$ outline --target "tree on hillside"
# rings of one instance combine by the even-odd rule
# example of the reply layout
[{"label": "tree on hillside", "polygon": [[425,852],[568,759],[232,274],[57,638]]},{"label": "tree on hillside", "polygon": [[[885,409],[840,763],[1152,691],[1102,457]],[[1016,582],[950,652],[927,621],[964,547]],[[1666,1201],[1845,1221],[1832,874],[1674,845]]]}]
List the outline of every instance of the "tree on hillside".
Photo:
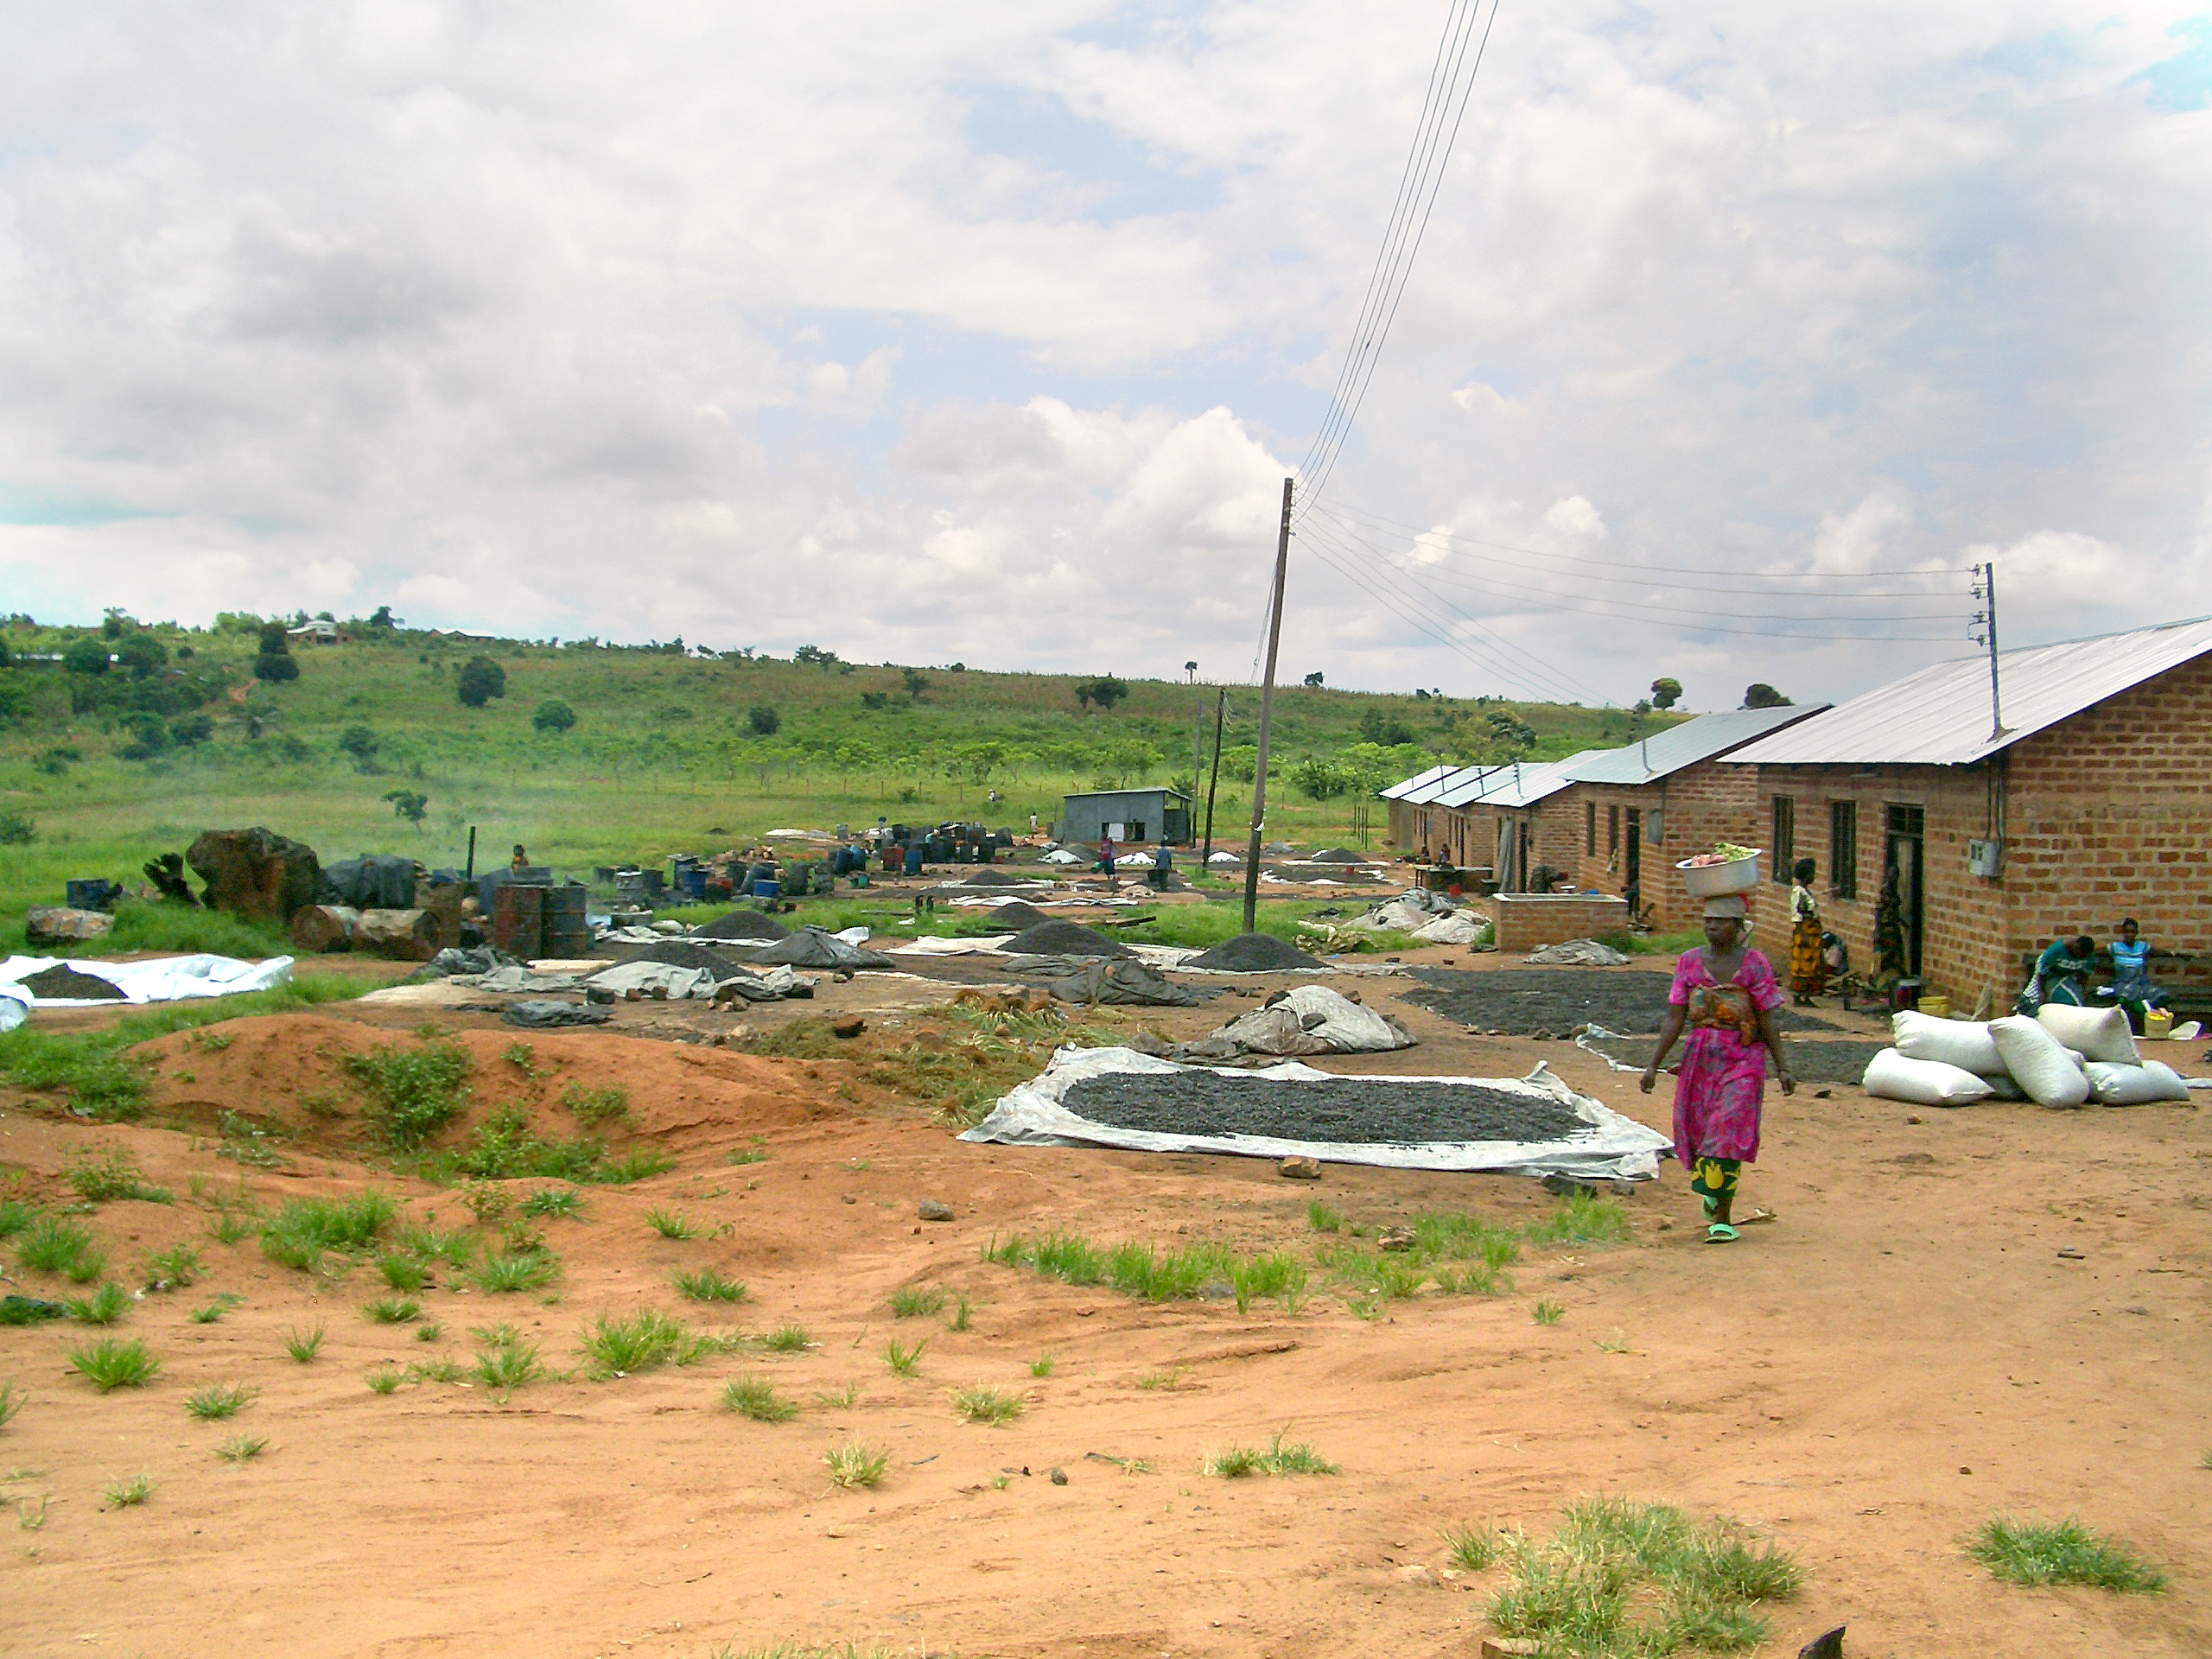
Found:
[{"label": "tree on hillside", "polygon": [[1510,758],[1531,753],[1538,742],[1538,734],[1532,727],[1511,715],[1503,711],[1492,711],[1484,717],[1494,743]]},{"label": "tree on hillside", "polygon": [[1667,676],[1653,680],[1650,688],[1650,707],[1662,710],[1670,709],[1678,702],[1683,694],[1683,689],[1679,680]]},{"label": "tree on hillside", "polygon": [[1742,707],[1747,709],[1765,709],[1793,706],[1792,700],[1767,683],[1755,683],[1747,687]]},{"label": "tree on hillside", "polygon": [[912,667],[902,670],[902,683],[910,700],[918,702],[931,688],[931,683],[927,677]]},{"label": "tree on hillside", "polygon": [[420,828],[425,817],[429,798],[424,794],[399,788],[388,793],[382,798],[393,804],[396,816],[404,818]]},{"label": "tree on hillside", "polygon": [[810,644],[802,645],[795,652],[793,659],[796,664],[815,664],[826,670],[836,664],[839,660],[836,652]]},{"label": "tree on hillside", "polygon": [[577,724],[577,717],[573,709],[563,700],[550,699],[540,703],[532,717],[532,725],[536,730],[559,734],[564,734]]},{"label": "tree on hillside", "polygon": [[256,677],[268,683],[282,683],[296,680],[299,676],[298,665],[289,653],[289,639],[283,622],[273,622],[260,626],[259,645],[253,668]]},{"label": "tree on hillside", "polygon": [[1324,685],[1324,671],[1315,671],[1304,675],[1303,684],[1308,689],[1319,689]]},{"label": "tree on hillside", "polygon": [[69,673],[90,676],[105,675],[110,668],[110,655],[105,642],[99,638],[86,636],[73,641],[63,652],[63,666]]},{"label": "tree on hillside", "polygon": [[212,717],[203,713],[187,716],[171,722],[168,729],[171,741],[180,747],[192,747],[212,740],[213,734],[213,722]]},{"label": "tree on hillside", "polygon": [[1116,703],[1126,698],[1128,690],[1126,683],[1113,675],[1103,675],[1087,681],[1077,682],[1073,689],[1078,703],[1086,709],[1093,706],[1109,711]]},{"label": "tree on hillside", "polygon": [[345,728],[338,740],[338,748],[353,758],[356,771],[365,775],[375,771],[374,757],[380,742],[370,727],[355,723]]},{"label": "tree on hillside", "polygon": [[747,726],[755,735],[766,736],[774,734],[780,728],[780,717],[777,709],[772,706],[762,705],[751,708],[747,715]]},{"label": "tree on hillside", "polygon": [[149,677],[156,670],[166,664],[168,659],[168,652],[153,634],[142,631],[125,637],[117,646],[115,654],[118,662],[140,679]]},{"label": "tree on hillside", "polygon": [[505,676],[503,667],[488,655],[480,654],[473,657],[463,665],[455,681],[457,699],[467,707],[481,708],[493,698],[504,698],[505,692]]},{"label": "tree on hillside", "polygon": [[389,604],[378,606],[367,620],[367,626],[372,629],[383,630],[391,630],[402,626],[402,620],[395,617]]},{"label": "tree on hillside", "polygon": [[1417,742],[1417,737],[1412,728],[1402,718],[1378,709],[1369,709],[1362,715],[1359,723],[1361,734],[1369,742],[1385,747],[1393,747]]}]

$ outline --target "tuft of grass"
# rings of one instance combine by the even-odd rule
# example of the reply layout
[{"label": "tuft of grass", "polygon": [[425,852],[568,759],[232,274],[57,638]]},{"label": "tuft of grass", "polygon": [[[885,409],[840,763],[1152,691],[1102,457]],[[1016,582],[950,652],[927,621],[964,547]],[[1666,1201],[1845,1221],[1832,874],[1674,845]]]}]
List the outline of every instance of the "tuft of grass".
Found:
[{"label": "tuft of grass", "polygon": [[957,1332],[963,1332],[970,1330],[975,1305],[970,1297],[963,1293],[957,1295],[953,1315],[947,1322],[947,1328]]},{"label": "tuft of grass", "polygon": [[301,1364],[309,1363],[316,1358],[325,1338],[325,1328],[320,1324],[308,1330],[293,1327],[286,1338],[286,1351],[290,1358]]},{"label": "tuft of grass", "polygon": [[771,1154],[760,1146],[734,1149],[727,1155],[725,1162],[733,1166],[744,1166],[767,1161]]},{"label": "tuft of grass", "polygon": [[471,1373],[479,1382],[504,1398],[515,1389],[538,1380],[546,1374],[537,1345],[520,1338],[511,1327],[503,1325],[475,1332],[484,1344],[477,1352]]},{"label": "tuft of grass", "polygon": [[162,1363],[149,1353],[140,1340],[108,1338],[66,1352],[69,1366],[81,1375],[103,1395],[124,1387],[143,1387],[159,1375]]},{"label": "tuft of grass", "polygon": [[105,1265],[105,1257],[87,1230],[62,1217],[48,1216],[36,1219],[20,1232],[16,1249],[17,1265],[24,1270],[61,1274],[78,1283],[88,1283],[99,1278]]},{"label": "tuft of grass", "polygon": [[927,1345],[927,1339],[918,1341],[911,1349],[904,1347],[894,1338],[887,1343],[884,1356],[887,1363],[895,1374],[904,1376],[911,1376],[916,1374],[919,1360]]},{"label": "tuft of grass", "polygon": [[645,1211],[645,1220],[651,1228],[664,1237],[674,1240],[692,1240],[702,1236],[703,1229],[678,1212],[658,1206]]},{"label": "tuft of grass", "polygon": [[282,1265],[308,1271],[320,1266],[325,1251],[359,1252],[368,1250],[397,1211],[390,1195],[372,1190],[346,1198],[308,1198],[289,1200],[261,1229],[263,1254]]},{"label": "tuft of grass", "polygon": [[526,1041],[518,1040],[509,1045],[502,1052],[501,1058],[507,1064],[517,1069],[523,1076],[534,1079],[542,1074],[537,1067],[534,1046]]},{"label": "tuft of grass", "polygon": [[401,1230],[396,1242],[402,1251],[426,1264],[442,1260],[456,1270],[465,1270],[475,1258],[476,1242],[466,1229],[439,1230],[419,1224],[410,1224]]},{"label": "tuft of grass", "polygon": [[1624,1242],[1631,1234],[1626,1211],[1615,1201],[1578,1192],[1560,1200],[1551,1215],[1528,1225],[1522,1232],[1529,1243],[1541,1246]]},{"label": "tuft of grass", "polygon": [[212,1384],[194,1393],[185,1401],[185,1408],[191,1416],[200,1421],[220,1421],[228,1419],[251,1403],[258,1391],[243,1385]]},{"label": "tuft of grass", "polygon": [[423,1288],[428,1278],[428,1269],[421,1261],[407,1255],[386,1254],[378,1256],[376,1261],[377,1270],[388,1287],[397,1292],[416,1292]]},{"label": "tuft of grass", "polygon": [[889,1303],[895,1318],[901,1319],[934,1315],[944,1306],[947,1294],[941,1288],[906,1287],[893,1292]]},{"label": "tuft of grass", "polygon": [[966,1421],[1001,1426],[1022,1414],[1027,1404],[1019,1395],[980,1385],[955,1390],[951,1397],[955,1409]]},{"label": "tuft of grass", "polygon": [[760,1339],[763,1347],[775,1352],[802,1352],[811,1345],[811,1338],[804,1328],[795,1323],[787,1322],[770,1332]]},{"label": "tuft of grass", "polygon": [[817,1391],[816,1397],[817,1403],[830,1409],[849,1409],[857,1404],[859,1395],[857,1385],[849,1382],[841,1390],[834,1392],[824,1390]]},{"label": "tuft of grass", "polygon": [[0,1239],[11,1238],[30,1225],[39,1213],[38,1207],[22,1199],[0,1199]]},{"label": "tuft of grass", "polygon": [[773,1423],[787,1421],[798,1414],[798,1405],[779,1395],[768,1379],[748,1376],[728,1382],[721,1395],[723,1408],[755,1421]]},{"label": "tuft of grass", "polygon": [[165,1287],[175,1288],[189,1287],[205,1272],[204,1264],[197,1250],[190,1245],[180,1244],[150,1255],[147,1264],[146,1279],[148,1287]]},{"label": "tuft of grass", "polygon": [[0,1427],[3,1427],[18,1413],[28,1396],[11,1379],[0,1383]]},{"label": "tuft of grass", "polygon": [[470,1281],[479,1290],[490,1294],[513,1293],[540,1289],[550,1284],[559,1276],[560,1264],[557,1256],[549,1250],[536,1249],[499,1253],[487,1252],[482,1262],[470,1271]]},{"label": "tuft of grass", "polygon": [[676,1167],[677,1160],[673,1154],[658,1147],[638,1147],[595,1170],[591,1178],[594,1184],[625,1185],[656,1175]]},{"label": "tuft of grass", "polygon": [[1555,1325],[1562,1319],[1565,1311],[1563,1306],[1556,1302],[1547,1300],[1538,1301],[1530,1311],[1534,1321],[1541,1325]]},{"label": "tuft of grass", "polygon": [[627,1090],[618,1084],[589,1090],[573,1080],[564,1088],[559,1102],[580,1123],[593,1125],[628,1121],[632,1116]]},{"label": "tuft of grass", "polygon": [[1509,1548],[1510,1541],[1494,1526],[1486,1525],[1480,1527],[1446,1527],[1442,1534],[1453,1565],[1465,1572],[1480,1572],[1491,1567]]},{"label": "tuft of grass", "polygon": [[1207,1463],[1206,1473],[1223,1478],[1238,1478],[1255,1476],[1329,1475],[1339,1472],[1338,1466],[1318,1455],[1310,1446],[1304,1443],[1286,1444],[1278,1433],[1267,1448],[1230,1447],[1215,1454]]},{"label": "tuft of grass", "polygon": [[823,1452],[823,1460],[834,1485],[846,1489],[859,1487],[874,1488],[880,1483],[889,1465],[889,1452],[861,1441],[852,1441]]},{"label": "tuft of grass", "polygon": [[391,1147],[404,1151],[416,1151],[459,1114],[467,1103],[471,1062],[466,1048],[448,1039],[432,1038],[410,1049],[395,1044],[381,1044],[365,1053],[347,1056],[343,1062],[345,1071],[363,1087],[368,1097],[361,1116],[372,1132]]},{"label": "tuft of grass", "polygon": [[576,1218],[581,1217],[585,1206],[583,1194],[571,1188],[556,1188],[548,1187],[534,1192],[524,1199],[519,1208],[524,1217]]},{"label": "tuft of grass", "polygon": [[694,1332],[682,1322],[656,1310],[645,1309],[626,1319],[601,1315],[584,1336],[582,1347],[596,1376],[606,1377],[627,1375],[671,1363],[683,1365],[727,1348],[725,1342]]},{"label": "tuft of grass", "polygon": [[671,1275],[675,1287],[684,1296],[695,1300],[736,1303],[744,1300],[747,1294],[747,1286],[742,1281],[732,1279],[709,1268],[694,1272],[677,1271]]},{"label": "tuft of grass", "polygon": [[259,1230],[260,1221],[251,1211],[219,1205],[209,1226],[210,1234],[219,1243],[230,1246],[254,1234]]},{"label": "tuft of grass", "polygon": [[1999,1515],[1986,1522],[1966,1552],[2001,1580],[2025,1586],[2083,1585],[2121,1593],[2153,1594],[2165,1591],[2168,1581],[2164,1572],[2144,1559],[2126,1540],[2092,1532],[2074,1516],[2055,1523],[2036,1523]]},{"label": "tuft of grass", "polygon": [[112,1483],[105,1489],[105,1507],[112,1509],[142,1505],[150,1498],[154,1490],[154,1484],[149,1475],[143,1473]]},{"label": "tuft of grass", "polygon": [[442,1333],[442,1325],[435,1320],[418,1325],[414,1332],[415,1339],[424,1344],[434,1343],[441,1339]]},{"label": "tuft of grass", "polygon": [[235,1293],[219,1293],[202,1307],[194,1310],[188,1317],[192,1323],[212,1324],[219,1321],[233,1308],[242,1304],[245,1299]]},{"label": "tuft of grass", "polygon": [[1309,1227],[1313,1231],[1340,1235],[1344,1230],[1344,1218],[1340,1213],[1319,1198],[1309,1200],[1307,1206],[1307,1217]]},{"label": "tuft of grass", "polygon": [[1246,1312],[1252,1301],[1263,1299],[1279,1300],[1287,1308],[1294,1307],[1307,1283],[1307,1271],[1303,1263],[1281,1252],[1237,1258],[1231,1265],[1229,1275],[1239,1312]]},{"label": "tuft of grass", "polygon": [[249,1461],[260,1456],[269,1444],[265,1437],[240,1434],[224,1441],[218,1448],[218,1455],[225,1460],[235,1464]]},{"label": "tuft of grass", "polygon": [[411,1298],[399,1297],[387,1297],[365,1304],[362,1309],[363,1315],[372,1322],[382,1324],[400,1324],[416,1319],[421,1313],[420,1303]]},{"label": "tuft of grass", "polygon": [[174,1205],[175,1196],[170,1190],[146,1185],[130,1154],[120,1147],[110,1149],[97,1161],[88,1152],[67,1171],[66,1179],[85,1202],[94,1204],[121,1200],[136,1200]]},{"label": "tuft of grass", "polygon": [[1052,1376],[1055,1364],[1055,1357],[1048,1351],[1032,1360],[1028,1366],[1029,1375],[1033,1378],[1044,1378]]},{"label": "tuft of grass", "polygon": [[1503,1634],[1536,1640],[1545,1652],[1592,1656],[1662,1656],[1689,1649],[1714,1653],[1736,1652],[1761,1643],[1767,1630],[1758,1605],[1794,1597],[1802,1578],[1793,1559],[1723,1523],[1701,1527],[1670,1507],[1607,1498],[1584,1500],[1566,1510],[1552,1539],[1539,1542],[1519,1537],[1506,1541],[1512,1576],[1490,1604],[1489,1619]]},{"label": "tuft of grass", "polygon": [[405,1369],[408,1379],[418,1382],[426,1381],[450,1384],[461,1384],[468,1374],[458,1361],[447,1357],[411,1363]]},{"label": "tuft of grass", "polygon": [[405,1374],[395,1365],[388,1364],[365,1375],[365,1384],[372,1392],[381,1395],[388,1395],[397,1391],[405,1378]]},{"label": "tuft of grass", "polygon": [[112,1283],[104,1283],[90,1297],[66,1299],[65,1304],[70,1317],[82,1323],[105,1326],[117,1323],[132,1306],[132,1297],[120,1287]]}]

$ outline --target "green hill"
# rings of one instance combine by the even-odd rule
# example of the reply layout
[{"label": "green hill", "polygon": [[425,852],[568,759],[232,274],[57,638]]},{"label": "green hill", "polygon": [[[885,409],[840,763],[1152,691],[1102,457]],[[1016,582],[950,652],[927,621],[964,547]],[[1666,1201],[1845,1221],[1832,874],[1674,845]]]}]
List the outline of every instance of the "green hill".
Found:
[{"label": "green hill", "polygon": [[[0,899],[12,919],[29,902],[56,902],[71,875],[137,880],[140,863],[209,828],[262,823],[312,843],[327,859],[376,850],[458,866],[478,825],[480,865],[521,841],[537,861],[565,868],[718,849],[774,828],[963,819],[1025,830],[1031,812],[1048,824],[1068,790],[1190,780],[1198,720],[1211,765],[1214,689],[1077,676],[851,664],[809,647],[792,659],[688,653],[678,642],[647,647],[467,639],[351,621],[335,645],[289,642],[293,678],[257,678],[257,620],[226,615],[211,630],[139,625],[117,614],[104,630],[41,627],[19,616],[0,632],[0,836],[10,837]],[[1438,761],[1550,757],[1630,740],[1637,717],[1623,711],[1497,700],[1363,694],[1294,685],[1278,690],[1269,835],[1310,844],[1357,838],[1356,817],[1376,787]],[[1241,845],[1249,804],[1259,690],[1230,687],[1214,836]],[[495,663],[503,692],[470,708],[460,696],[472,658]],[[419,823],[403,818],[397,794],[425,797]]]}]

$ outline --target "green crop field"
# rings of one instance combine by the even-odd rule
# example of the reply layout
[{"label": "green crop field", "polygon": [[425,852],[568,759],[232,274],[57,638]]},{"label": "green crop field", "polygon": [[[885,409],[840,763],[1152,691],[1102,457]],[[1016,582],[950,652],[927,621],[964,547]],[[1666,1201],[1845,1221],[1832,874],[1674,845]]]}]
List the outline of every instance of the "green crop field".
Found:
[{"label": "green crop field", "polygon": [[[1069,790],[1190,781],[1199,712],[1210,770],[1215,690],[1159,681],[850,664],[810,646],[792,659],[576,643],[461,639],[354,622],[340,645],[294,643],[270,679],[256,619],[226,616],[210,630],[140,625],[117,613],[104,630],[41,626],[17,616],[0,633],[0,908],[5,940],[19,949],[24,906],[59,900],[70,876],[137,880],[145,859],[185,847],[201,829],[260,824],[313,844],[326,861],[370,852],[404,853],[433,866],[461,864],[470,825],[479,828],[479,862],[504,861],[512,842],[563,871],[748,843],[769,829],[966,820],[1026,830],[1030,813],[1048,824]],[[1381,845],[1374,788],[1439,761],[1542,758],[1630,741],[1640,717],[1622,710],[1423,695],[1386,696],[1293,685],[1278,691],[1268,834],[1308,846],[1357,839],[1355,813],[1368,802]],[[1241,846],[1249,814],[1259,693],[1230,688],[1214,832],[1217,843]],[[473,708],[460,696],[476,657],[496,663],[504,689]],[[186,943],[227,948],[212,921]]]}]

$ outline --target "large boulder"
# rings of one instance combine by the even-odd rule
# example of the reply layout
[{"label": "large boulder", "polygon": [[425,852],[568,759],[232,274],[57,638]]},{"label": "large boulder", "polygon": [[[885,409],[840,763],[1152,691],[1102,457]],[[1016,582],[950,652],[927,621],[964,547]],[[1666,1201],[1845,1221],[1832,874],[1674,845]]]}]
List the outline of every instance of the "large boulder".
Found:
[{"label": "large boulder", "polygon": [[106,936],[114,925],[114,916],[104,912],[67,906],[32,906],[26,914],[25,938],[30,945],[82,942]]},{"label": "large boulder", "polygon": [[425,909],[369,908],[360,912],[353,933],[354,948],[391,959],[429,962],[454,940],[444,938],[436,912]]},{"label": "large boulder", "polygon": [[203,832],[187,851],[186,861],[207,884],[202,899],[209,907],[227,911],[246,919],[289,922],[299,910],[315,902],[323,880],[320,863],[312,849],[263,828]]},{"label": "large boulder", "polygon": [[288,930],[292,944],[311,954],[349,950],[361,912],[346,906],[315,905],[302,908],[293,916]]}]

